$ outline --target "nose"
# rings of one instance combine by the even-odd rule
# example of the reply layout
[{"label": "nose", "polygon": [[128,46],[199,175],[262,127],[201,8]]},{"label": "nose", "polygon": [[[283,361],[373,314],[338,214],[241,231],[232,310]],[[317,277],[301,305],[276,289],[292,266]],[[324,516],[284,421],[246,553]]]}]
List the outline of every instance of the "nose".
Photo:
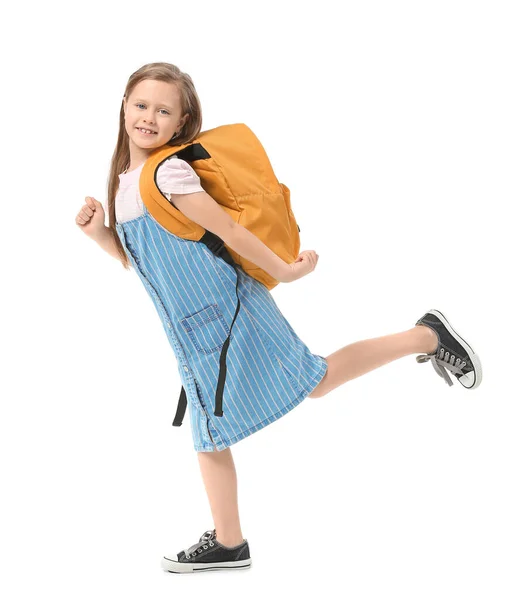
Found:
[{"label": "nose", "polygon": [[153,117],[150,117],[149,114],[144,116],[144,120],[146,123],[153,124],[154,122],[154,121]]}]

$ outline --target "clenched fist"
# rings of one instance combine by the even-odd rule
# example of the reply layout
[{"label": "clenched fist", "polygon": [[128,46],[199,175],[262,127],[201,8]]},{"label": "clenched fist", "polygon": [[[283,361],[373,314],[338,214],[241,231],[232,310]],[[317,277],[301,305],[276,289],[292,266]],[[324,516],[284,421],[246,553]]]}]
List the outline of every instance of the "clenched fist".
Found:
[{"label": "clenched fist", "polygon": [[280,281],[288,283],[297,280],[311,272],[316,268],[319,256],[314,250],[307,250],[300,253],[294,263],[289,264],[289,272],[285,274],[284,278]]},{"label": "clenched fist", "polygon": [[85,203],[79,211],[76,217],[76,222],[82,231],[91,238],[94,239],[101,234],[105,226],[105,214],[103,206],[101,203],[92,197],[85,197]]}]

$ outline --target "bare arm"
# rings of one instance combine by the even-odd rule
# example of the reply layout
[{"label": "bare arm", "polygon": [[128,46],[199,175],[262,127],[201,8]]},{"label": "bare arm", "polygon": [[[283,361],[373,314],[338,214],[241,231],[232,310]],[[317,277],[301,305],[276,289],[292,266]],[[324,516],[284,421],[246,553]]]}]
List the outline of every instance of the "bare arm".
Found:
[{"label": "bare arm", "polygon": [[117,246],[115,241],[112,235],[109,227],[104,226],[100,233],[93,238],[100,246],[104,250],[121,262],[121,258],[118,252]]},{"label": "bare arm", "polygon": [[234,224],[227,238],[222,240],[236,252],[248,260],[254,263],[261,268],[278,281],[282,281],[290,269],[290,265],[283,260],[246,228],[238,224]]},{"label": "bare arm", "polygon": [[171,201],[183,214],[196,223],[215,234],[225,242],[230,248],[268,273],[278,281],[282,281],[290,270],[290,265],[284,261],[245,227],[236,223],[222,207],[210,196],[205,192],[196,192],[191,194],[171,194]]}]

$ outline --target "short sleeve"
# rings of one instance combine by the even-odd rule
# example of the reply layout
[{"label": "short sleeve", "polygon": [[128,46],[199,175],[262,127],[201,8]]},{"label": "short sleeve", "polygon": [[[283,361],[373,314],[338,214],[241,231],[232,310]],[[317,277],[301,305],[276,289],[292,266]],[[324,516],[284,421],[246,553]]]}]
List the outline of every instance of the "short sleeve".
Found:
[{"label": "short sleeve", "polygon": [[200,179],[191,166],[185,161],[176,157],[172,157],[164,162],[159,168],[157,174],[157,183],[159,188],[169,201],[171,201],[171,194],[186,194],[204,191],[200,183]]}]

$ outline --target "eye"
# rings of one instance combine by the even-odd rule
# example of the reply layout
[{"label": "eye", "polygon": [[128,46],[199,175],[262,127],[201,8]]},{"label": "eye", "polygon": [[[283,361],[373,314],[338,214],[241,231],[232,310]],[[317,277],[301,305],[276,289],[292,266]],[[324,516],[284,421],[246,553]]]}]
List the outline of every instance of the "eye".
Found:
[{"label": "eye", "polygon": [[[146,106],[142,103],[137,103],[136,105],[137,107],[144,106]],[[169,115],[170,113],[165,109],[160,109],[167,113]]]}]

